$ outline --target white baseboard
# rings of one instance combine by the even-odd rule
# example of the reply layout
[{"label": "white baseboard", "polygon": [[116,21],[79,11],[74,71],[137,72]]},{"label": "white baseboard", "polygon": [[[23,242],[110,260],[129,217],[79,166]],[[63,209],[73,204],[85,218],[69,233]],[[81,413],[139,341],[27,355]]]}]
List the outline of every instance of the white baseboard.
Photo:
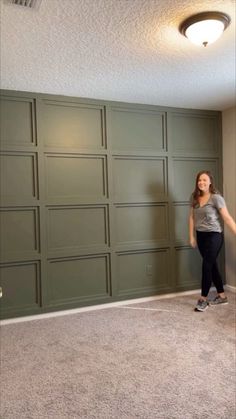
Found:
[{"label": "white baseboard", "polygon": [[225,284],[225,286],[224,286],[226,290],[227,290],[233,293],[236,293],[236,287],[234,286],[230,286],[232,285]]},{"label": "white baseboard", "polygon": [[56,317],[75,314],[83,312],[112,308],[113,307],[125,305],[130,304],[134,304],[156,300],[160,300],[162,299],[178,297],[188,295],[197,294],[201,293],[199,289],[194,289],[196,290],[192,290],[167,294],[153,296],[149,297],[145,297],[108,303],[91,306],[89,306],[73,309],[64,310],[53,312],[41,314],[37,314],[28,316],[21,317],[8,319],[0,321],[0,326],[11,324],[29,321]]},{"label": "white baseboard", "polygon": [[[181,292],[172,293],[147,297],[135,298],[137,299],[124,300],[115,302],[83,307],[74,309],[63,310],[59,311],[35,315],[26,316],[22,317],[8,319],[0,321],[0,326],[11,324],[29,321],[56,317],[75,314],[83,312],[87,312],[97,310],[106,309],[118,306],[134,304],[157,300],[184,296],[189,295],[198,294],[202,291],[200,289],[192,290]],[[234,287],[229,285],[225,285],[225,289],[231,292],[236,293],[236,287]],[[210,291],[216,290],[212,287]]]}]

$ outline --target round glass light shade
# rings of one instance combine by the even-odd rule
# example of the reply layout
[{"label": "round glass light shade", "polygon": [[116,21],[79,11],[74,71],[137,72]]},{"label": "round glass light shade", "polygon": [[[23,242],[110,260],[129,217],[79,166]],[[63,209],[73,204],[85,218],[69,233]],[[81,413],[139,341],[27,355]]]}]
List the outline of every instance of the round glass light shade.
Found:
[{"label": "round glass light shade", "polygon": [[205,46],[214,42],[221,36],[224,30],[224,23],[218,20],[208,19],[210,20],[205,20],[194,23],[187,28],[185,34],[185,35],[189,40],[195,44],[200,46],[204,45]]},{"label": "round glass light shade", "polygon": [[196,45],[205,46],[214,42],[221,36],[223,32],[229,25],[231,21],[230,17],[226,14],[221,12],[214,11],[210,12],[204,12],[193,15],[188,18],[182,22],[179,28],[180,33],[186,37]]}]

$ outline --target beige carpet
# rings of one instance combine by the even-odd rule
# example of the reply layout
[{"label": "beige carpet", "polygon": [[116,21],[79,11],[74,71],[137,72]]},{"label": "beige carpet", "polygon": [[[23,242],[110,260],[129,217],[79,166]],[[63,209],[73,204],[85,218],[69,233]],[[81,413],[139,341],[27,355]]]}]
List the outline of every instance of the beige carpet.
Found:
[{"label": "beige carpet", "polygon": [[228,294],[230,303],[225,306],[210,307],[205,313],[197,313],[192,310],[196,300],[196,295],[187,296],[129,305],[41,320],[2,326],[1,333],[1,419],[31,419],[50,418],[56,419],[91,418],[108,419],[112,418],[169,419],[235,419],[236,410],[235,401],[236,382],[235,353],[235,294]]}]

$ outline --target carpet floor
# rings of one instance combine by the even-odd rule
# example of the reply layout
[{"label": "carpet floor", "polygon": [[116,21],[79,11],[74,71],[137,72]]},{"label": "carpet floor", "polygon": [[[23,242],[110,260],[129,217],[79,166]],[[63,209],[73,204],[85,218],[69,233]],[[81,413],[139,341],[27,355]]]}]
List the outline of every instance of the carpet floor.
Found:
[{"label": "carpet floor", "polygon": [[58,317],[5,325],[1,327],[1,400],[0,415],[1,419],[74,419],[78,418],[89,419],[138,419],[235,419],[236,415],[235,314],[235,294],[228,293],[229,305],[210,307],[205,313],[193,312],[197,296],[191,295],[120,306]]}]

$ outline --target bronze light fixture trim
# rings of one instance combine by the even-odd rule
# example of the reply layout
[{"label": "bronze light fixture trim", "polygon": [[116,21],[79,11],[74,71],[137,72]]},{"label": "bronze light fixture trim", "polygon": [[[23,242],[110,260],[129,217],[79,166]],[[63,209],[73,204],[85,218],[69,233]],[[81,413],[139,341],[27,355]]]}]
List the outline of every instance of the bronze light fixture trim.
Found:
[{"label": "bronze light fixture trim", "polygon": [[180,33],[189,39],[194,43],[198,45],[202,45],[206,47],[207,45],[216,41],[220,37],[223,32],[229,25],[231,21],[230,17],[226,14],[222,12],[212,11],[207,11],[209,12],[204,12],[191,16],[185,20],[180,24],[179,29]]}]

